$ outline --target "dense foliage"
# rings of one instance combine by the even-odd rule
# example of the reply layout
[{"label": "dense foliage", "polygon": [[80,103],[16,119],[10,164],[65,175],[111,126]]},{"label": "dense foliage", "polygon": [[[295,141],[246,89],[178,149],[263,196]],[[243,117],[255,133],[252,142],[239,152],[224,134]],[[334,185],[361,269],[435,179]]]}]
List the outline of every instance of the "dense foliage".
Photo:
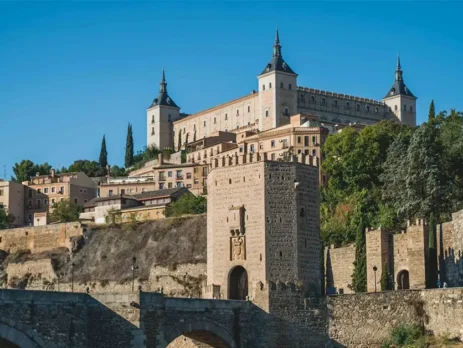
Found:
[{"label": "dense foliage", "polygon": [[345,128],[339,133],[328,138],[323,147],[325,158],[322,168],[329,178],[328,185],[321,191],[321,220],[322,239],[326,245],[331,244],[342,245],[355,240],[358,223],[361,218],[366,226],[385,228],[394,231],[402,227],[406,219],[418,217],[429,218],[431,211],[435,213],[437,223],[450,218],[450,213],[463,207],[463,114],[452,109],[449,114],[442,112],[432,118],[433,104],[430,108],[430,121],[414,128],[385,121],[366,127],[359,132],[351,128]]},{"label": "dense foliage", "polygon": [[46,162],[42,164],[35,164],[29,160],[22,160],[21,162],[15,163],[13,170],[15,177],[11,179],[17,182],[29,181],[30,177],[35,176],[38,172],[40,176],[41,175],[49,174],[52,167]]},{"label": "dense foliage", "polygon": [[11,224],[14,222],[15,218],[13,214],[8,213],[8,211],[3,208],[0,208],[0,229],[5,229],[10,227],[10,223]]},{"label": "dense foliage", "polygon": [[51,214],[51,222],[70,222],[79,220],[79,215],[82,211],[82,207],[75,204],[69,200],[63,200],[53,205],[53,210]]},{"label": "dense foliage", "polygon": [[169,205],[166,210],[166,216],[171,217],[176,216],[180,216],[190,214],[201,214],[207,212],[207,199],[202,196],[196,196],[192,194],[185,194],[179,199],[175,202]]}]

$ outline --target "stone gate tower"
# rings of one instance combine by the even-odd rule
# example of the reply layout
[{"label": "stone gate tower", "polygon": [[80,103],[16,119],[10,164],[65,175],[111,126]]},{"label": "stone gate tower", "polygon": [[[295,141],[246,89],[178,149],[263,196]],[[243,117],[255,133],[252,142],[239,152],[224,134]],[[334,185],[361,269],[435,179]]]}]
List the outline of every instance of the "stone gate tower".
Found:
[{"label": "stone gate tower", "polygon": [[[320,293],[321,276],[320,267],[319,193],[317,158],[300,155],[291,162],[268,161],[265,154],[247,154],[213,161],[211,171],[208,177],[207,256],[207,280],[206,297],[234,299],[244,299],[248,296],[253,301],[264,287],[287,283],[298,284],[307,293],[315,295]],[[264,301],[268,304],[268,298]]]},{"label": "stone gate tower", "polygon": [[158,147],[160,149],[169,148],[173,148],[174,143],[173,136],[173,122],[180,119],[180,109],[170,97],[167,92],[167,83],[165,78],[165,74],[163,69],[159,93],[147,110],[147,147],[154,146]]}]

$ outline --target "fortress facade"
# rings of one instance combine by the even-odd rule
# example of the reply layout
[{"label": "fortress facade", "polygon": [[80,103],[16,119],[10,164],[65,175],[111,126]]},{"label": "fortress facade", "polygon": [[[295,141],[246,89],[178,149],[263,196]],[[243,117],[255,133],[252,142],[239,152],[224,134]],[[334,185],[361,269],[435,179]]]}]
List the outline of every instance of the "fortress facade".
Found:
[{"label": "fortress facade", "polygon": [[404,83],[403,74],[399,57],[396,66],[394,83],[382,100],[375,100],[299,86],[297,82],[298,75],[283,58],[279,35],[277,30],[273,50],[273,55],[258,77],[258,89],[249,94],[211,108],[189,115],[180,112],[180,108],[167,92],[167,83],[163,72],[158,95],[147,110],[147,146],[156,146],[162,149],[166,147],[180,149],[187,143],[208,137],[220,131],[227,132],[235,132],[247,129],[261,132],[288,124],[292,115],[301,114],[313,115],[321,122],[341,124],[374,124],[382,120],[391,119],[412,126],[416,125],[416,98]]}]

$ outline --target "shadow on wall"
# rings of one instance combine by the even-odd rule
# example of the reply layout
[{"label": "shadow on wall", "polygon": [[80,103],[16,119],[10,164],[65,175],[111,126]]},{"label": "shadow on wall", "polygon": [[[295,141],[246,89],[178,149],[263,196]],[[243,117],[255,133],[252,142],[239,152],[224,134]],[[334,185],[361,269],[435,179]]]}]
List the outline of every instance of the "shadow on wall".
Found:
[{"label": "shadow on wall", "polygon": [[456,254],[454,249],[449,247],[444,251],[442,259],[440,272],[441,272],[440,278],[442,284],[445,280],[449,287],[463,287],[463,257],[461,249]]}]

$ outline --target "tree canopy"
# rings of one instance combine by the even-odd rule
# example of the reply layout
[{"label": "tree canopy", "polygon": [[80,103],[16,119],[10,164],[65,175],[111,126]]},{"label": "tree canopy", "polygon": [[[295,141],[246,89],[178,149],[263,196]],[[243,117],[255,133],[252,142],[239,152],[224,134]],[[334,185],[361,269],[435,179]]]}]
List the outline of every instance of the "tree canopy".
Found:
[{"label": "tree canopy", "polygon": [[99,158],[99,163],[101,167],[105,168],[108,164],[107,156],[108,156],[106,145],[105,135],[103,135],[101,147]]},{"label": "tree canopy", "polygon": [[9,228],[12,223],[14,222],[15,218],[16,217],[12,214],[8,213],[8,211],[2,207],[0,209],[0,229],[5,229]]},{"label": "tree canopy", "polygon": [[127,168],[133,165],[134,161],[134,146],[133,141],[132,126],[129,122],[128,126],[126,142],[125,163],[125,167]]},{"label": "tree canopy", "polygon": [[201,196],[196,196],[192,194],[185,194],[176,201],[172,203],[167,207],[166,212],[166,216],[170,217],[179,216],[190,214],[201,214],[207,212],[207,201],[205,197]]},{"label": "tree canopy", "polygon": [[15,175],[12,179],[17,182],[21,182],[29,180],[31,177],[36,175],[37,172],[40,175],[45,175],[50,173],[52,166],[46,162],[42,164],[35,164],[30,160],[27,159],[17,163],[13,166],[13,171]]},{"label": "tree canopy", "polygon": [[82,211],[82,207],[75,204],[69,200],[63,200],[53,205],[53,210],[50,217],[52,222],[70,222],[79,220],[79,215]]}]

